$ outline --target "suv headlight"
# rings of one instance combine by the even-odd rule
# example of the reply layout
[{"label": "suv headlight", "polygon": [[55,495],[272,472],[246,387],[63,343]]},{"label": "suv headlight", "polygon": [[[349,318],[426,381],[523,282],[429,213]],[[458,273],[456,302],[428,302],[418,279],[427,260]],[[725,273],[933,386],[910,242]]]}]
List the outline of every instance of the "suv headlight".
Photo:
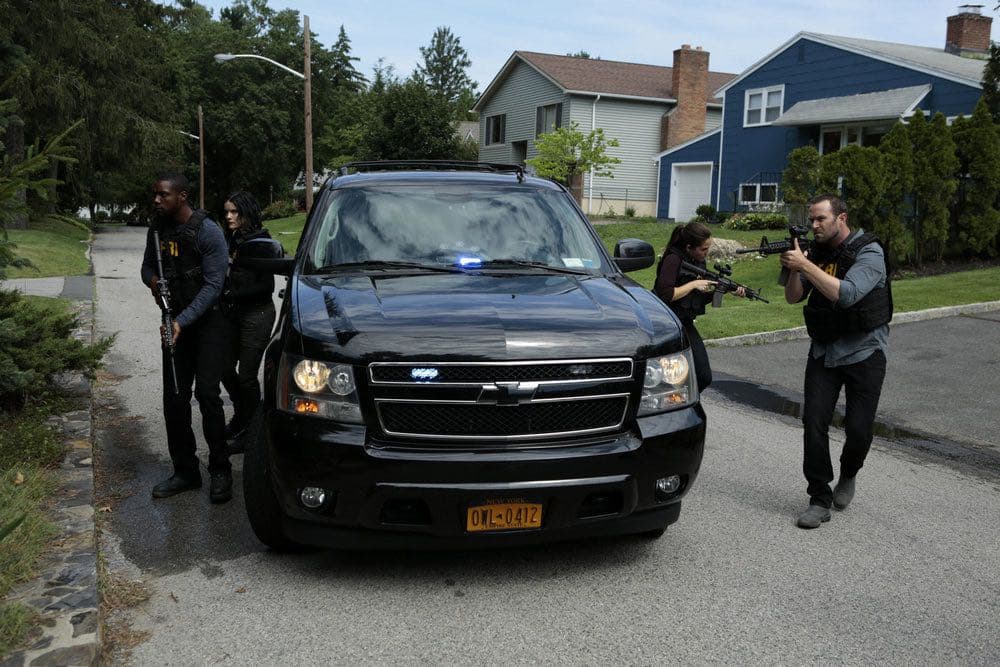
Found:
[{"label": "suv headlight", "polygon": [[279,409],[296,414],[311,415],[344,423],[363,423],[357,395],[352,366],[307,359],[284,353],[281,359],[279,374]]},{"label": "suv headlight", "polygon": [[698,395],[690,350],[647,359],[642,394],[638,412],[638,416],[654,414],[688,406],[696,402]]}]

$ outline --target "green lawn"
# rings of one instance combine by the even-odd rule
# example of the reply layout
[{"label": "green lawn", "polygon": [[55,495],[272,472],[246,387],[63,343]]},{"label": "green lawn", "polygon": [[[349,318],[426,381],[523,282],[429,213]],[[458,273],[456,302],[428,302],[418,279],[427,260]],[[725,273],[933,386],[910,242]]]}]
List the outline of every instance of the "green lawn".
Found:
[{"label": "green lawn", "polygon": [[280,241],[288,255],[294,255],[306,217],[306,213],[299,213],[289,217],[276,219],[265,221],[263,224],[270,232],[272,236]]},{"label": "green lawn", "polygon": [[90,233],[85,227],[56,221],[31,224],[27,230],[8,230],[8,239],[17,245],[14,253],[19,257],[25,257],[34,264],[36,268],[7,268],[8,278],[28,278],[88,274],[90,267],[86,254]]}]

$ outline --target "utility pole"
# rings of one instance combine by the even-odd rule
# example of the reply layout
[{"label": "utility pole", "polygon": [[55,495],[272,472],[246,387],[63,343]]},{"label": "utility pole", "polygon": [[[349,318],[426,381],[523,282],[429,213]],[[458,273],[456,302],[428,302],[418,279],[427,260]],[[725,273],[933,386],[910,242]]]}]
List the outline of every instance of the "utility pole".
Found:
[{"label": "utility pole", "polygon": [[205,203],[205,162],[204,139],[203,114],[202,105],[198,105],[199,151],[200,155],[199,160],[199,208],[204,209]]},{"label": "utility pole", "polygon": [[305,146],[305,205],[307,213],[311,210],[313,199],[313,166],[311,85],[311,55],[310,38],[309,17],[304,15],[304,102]]}]

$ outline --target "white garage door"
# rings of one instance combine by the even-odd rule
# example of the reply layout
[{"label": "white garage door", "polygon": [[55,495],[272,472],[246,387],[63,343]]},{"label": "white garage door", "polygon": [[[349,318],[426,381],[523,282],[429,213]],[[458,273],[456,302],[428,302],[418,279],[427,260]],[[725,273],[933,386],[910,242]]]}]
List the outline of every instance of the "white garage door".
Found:
[{"label": "white garage door", "polygon": [[685,222],[694,217],[697,207],[703,204],[711,203],[711,186],[712,164],[673,164],[672,169],[672,175],[668,215],[676,221]]}]

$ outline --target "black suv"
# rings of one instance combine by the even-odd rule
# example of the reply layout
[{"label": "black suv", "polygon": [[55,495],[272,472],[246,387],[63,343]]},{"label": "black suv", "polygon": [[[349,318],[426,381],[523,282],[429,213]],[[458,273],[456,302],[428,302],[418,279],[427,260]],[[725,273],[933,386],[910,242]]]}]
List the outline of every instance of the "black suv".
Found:
[{"label": "black suv", "polygon": [[659,535],[678,518],[682,497],[694,481],[702,458],[706,424],[687,343],[679,323],[658,298],[621,273],[650,266],[656,257],[650,244],[632,238],[618,242],[613,259],[566,188],[528,175],[518,166],[476,163],[381,162],[349,164],[323,186],[309,215],[294,259],[238,258],[242,265],[289,276],[276,332],[264,357],[265,399],[248,439],[243,471],[246,509],[255,534],[273,549],[305,544],[360,548],[489,547],[620,533]]}]

